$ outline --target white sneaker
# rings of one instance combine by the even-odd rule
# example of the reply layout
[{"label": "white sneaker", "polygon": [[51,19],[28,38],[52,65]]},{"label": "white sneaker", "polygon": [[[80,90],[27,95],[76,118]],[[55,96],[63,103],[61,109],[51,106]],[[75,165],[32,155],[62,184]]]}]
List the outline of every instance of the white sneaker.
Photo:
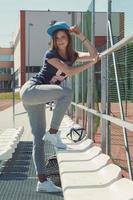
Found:
[{"label": "white sneaker", "polygon": [[66,145],[63,143],[62,142],[59,135],[59,132],[58,132],[55,134],[51,134],[48,132],[47,131],[43,138],[44,141],[48,141],[52,143],[56,148],[62,149],[66,149]]},{"label": "white sneaker", "polygon": [[62,192],[62,189],[61,188],[56,186],[52,181],[48,180],[43,182],[38,181],[36,191],[39,192],[44,192],[53,193],[51,192],[55,193],[58,192]]}]

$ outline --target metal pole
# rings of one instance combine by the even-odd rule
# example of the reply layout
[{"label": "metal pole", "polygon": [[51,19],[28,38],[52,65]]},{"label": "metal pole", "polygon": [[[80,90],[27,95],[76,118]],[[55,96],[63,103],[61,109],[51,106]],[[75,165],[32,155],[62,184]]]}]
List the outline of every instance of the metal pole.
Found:
[{"label": "metal pole", "polygon": [[112,21],[111,20],[111,16],[112,10],[112,0],[108,0],[108,20]]},{"label": "metal pole", "polygon": [[[81,95],[82,103],[84,106],[84,93],[85,95],[84,90],[84,72],[81,73],[82,80],[81,78],[82,84],[82,94]],[[83,33],[84,31],[84,15],[82,11],[81,13],[81,29]],[[85,114],[84,115],[85,111],[84,110],[80,111],[82,112],[82,117],[83,115],[82,122],[82,127],[85,128],[85,116],[84,118]],[[83,52],[83,45],[82,43],[81,49]]]},{"label": "metal pole", "polygon": [[[110,72],[109,63],[109,57],[108,55],[106,56],[107,58],[106,62],[107,66],[106,80],[107,88],[107,93],[106,91],[107,99],[107,108],[106,112],[108,112],[105,114],[110,114],[111,110],[111,107],[109,97],[110,96],[109,93],[110,85],[109,76]],[[106,123],[107,126],[106,129],[107,138],[106,143],[107,141],[106,148],[107,148],[106,151],[108,155],[111,155],[111,134],[110,127],[111,129],[111,124],[108,120]],[[112,21],[111,20],[112,6],[112,0],[108,0],[108,8],[107,23],[107,30],[106,28],[107,34],[107,50],[110,46],[109,36],[108,25],[108,20]]]},{"label": "metal pole", "polygon": [[28,76],[28,81],[30,77],[30,29],[33,25],[34,24],[30,23],[28,25],[28,66],[27,70]]},{"label": "metal pole", "polygon": [[[103,58],[102,56],[101,63],[101,110],[102,114],[107,114],[107,107],[108,109],[107,103],[108,105],[107,100],[107,59],[105,55]],[[109,154],[108,153],[108,121],[102,118],[101,121],[101,146],[103,153]]]},{"label": "metal pole", "polygon": [[28,75],[27,78],[29,81],[29,71],[30,57],[30,25],[28,23],[28,61],[27,74]]},{"label": "metal pole", "polygon": [[128,73],[127,60],[127,52],[128,54],[127,49],[127,44],[125,47],[125,76],[126,74],[125,81],[125,117],[127,117],[128,112],[127,111],[128,107],[127,109],[128,97],[128,92],[127,94],[128,86],[128,82],[127,78],[128,80],[127,76],[128,78]]},{"label": "metal pole", "polygon": [[14,67],[13,65],[13,69],[12,80],[12,93],[13,99],[12,97],[13,102],[12,100],[13,106],[13,128],[15,128],[15,76]]},{"label": "metal pole", "polygon": [[[89,88],[87,92],[87,100],[88,108],[93,108],[94,106],[94,66],[89,69],[88,70],[88,82]],[[91,29],[91,41],[94,45],[95,41],[95,0],[93,0],[92,5],[93,3],[92,8],[92,14]],[[88,135],[87,134],[88,138],[94,139],[93,128],[93,120],[94,122],[93,118],[94,118],[92,114],[90,113],[89,112],[87,116],[88,122],[88,131],[87,129]]]},{"label": "metal pole", "polygon": [[[80,87],[80,83],[79,80],[80,82],[79,78],[79,74],[75,75],[75,102],[78,103],[79,103],[79,96],[80,92],[79,87]],[[75,39],[75,49],[78,49],[78,40],[76,36]],[[76,106],[76,111],[75,109],[76,115],[75,114],[76,122],[79,116],[78,115],[78,111]],[[75,22],[77,25],[77,18],[75,18]],[[81,16],[81,13],[80,14]]]},{"label": "metal pole", "polygon": [[[75,20],[77,16],[75,12],[72,12],[72,15],[71,15],[72,19],[71,20],[72,20],[72,23],[70,24],[75,25],[76,23],[75,23]],[[73,91],[75,87],[74,85],[75,83],[74,83],[74,77],[72,77],[70,79],[71,88],[72,88]],[[70,107],[70,114],[72,118],[74,116],[75,108],[73,108],[72,106]],[[75,38],[72,41],[73,42],[73,45],[75,49]],[[75,96],[75,94],[73,95],[73,98],[75,98],[74,96]],[[75,93],[75,92],[74,93]],[[69,114],[69,113],[68,114]]]},{"label": "metal pole", "polygon": [[[91,108],[94,108],[94,91],[95,93],[94,88],[94,76],[95,72],[93,71],[95,71],[95,67],[94,64],[91,68]],[[92,32],[91,37],[91,41],[95,46],[95,0],[93,0],[92,17]],[[91,115],[91,137],[94,141],[94,115]]]}]

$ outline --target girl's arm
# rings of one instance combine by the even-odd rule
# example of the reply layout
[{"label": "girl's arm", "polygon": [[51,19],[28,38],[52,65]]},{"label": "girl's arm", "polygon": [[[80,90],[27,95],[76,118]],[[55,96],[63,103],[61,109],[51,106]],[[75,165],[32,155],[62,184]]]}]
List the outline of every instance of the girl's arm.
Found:
[{"label": "girl's arm", "polygon": [[60,70],[66,74],[68,76],[72,76],[81,72],[82,72],[90,67],[98,61],[98,54],[96,48],[90,42],[83,34],[84,33],[80,33],[78,27],[76,26],[70,28],[70,32],[74,33],[83,43],[86,48],[87,48],[88,52],[78,52],[78,59],[75,61],[79,60],[80,61],[90,61],[82,64],[78,66],[69,66],[59,59],[55,58],[48,59],[47,62],[56,68]]},{"label": "girl's arm", "polygon": [[97,56],[98,58],[98,53],[94,45],[92,44],[91,43],[86,37],[83,33],[81,33],[78,27],[78,26],[75,25],[75,26],[70,27],[70,30],[68,30],[72,33],[74,33],[74,35],[80,39],[84,46],[88,51],[89,52],[78,52],[78,56],[77,61],[93,61],[93,58],[94,60]]},{"label": "girl's arm", "polygon": [[69,66],[62,61],[56,58],[53,58],[49,59],[46,61],[57,69],[61,70],[63,72],[68,76],[72,76],[81,72],[82,72],[90,67],[97,62],[97,59],[93,59],[93,62],[84,63],[84,64],[77,66],[73,67],[75,66]]}]

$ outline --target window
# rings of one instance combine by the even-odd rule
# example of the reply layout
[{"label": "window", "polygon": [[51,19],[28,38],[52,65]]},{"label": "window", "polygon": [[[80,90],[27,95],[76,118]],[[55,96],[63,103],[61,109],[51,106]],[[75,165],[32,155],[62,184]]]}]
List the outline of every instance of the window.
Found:
[{"label": "window", "polygon": [[[41,67],[39,66],[32,66],[28,67],[27,65],[26,70],[26,72],[29,73],[38,73],[39,72]],[[29,71],[28,72],[28,70],[29,70]]]},{"label": "window", "polygon": [[0,61],[13,61],[13,55],[8,54],[6,55],[0,55]]},{"label": "window", "polygon": [[11,88],[11,81],[0,81],[0,90],[8,89],[9,91]]},{"label": "window", "polygon": [[0,68],[0,75],[5,74],[11,74],[12,70],[11,68]]},{"label": "window", "polygon": [[33,69],[34,74],[35,73],[39,72],[41,67],[39,66],[34,66]]}]

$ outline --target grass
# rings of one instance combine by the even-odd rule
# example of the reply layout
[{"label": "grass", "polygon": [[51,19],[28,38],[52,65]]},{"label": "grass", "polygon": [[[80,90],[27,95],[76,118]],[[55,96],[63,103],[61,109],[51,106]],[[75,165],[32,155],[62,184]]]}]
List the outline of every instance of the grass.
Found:
[{"label": "grass", "polygon": [[[3,92],[1,93],[0,94],[0,100],[12,100],[13,98],[13,93],[11,92]],[[19,92],[16,92],[15,95],[15,100],[20,100],[20,97]]]}]

